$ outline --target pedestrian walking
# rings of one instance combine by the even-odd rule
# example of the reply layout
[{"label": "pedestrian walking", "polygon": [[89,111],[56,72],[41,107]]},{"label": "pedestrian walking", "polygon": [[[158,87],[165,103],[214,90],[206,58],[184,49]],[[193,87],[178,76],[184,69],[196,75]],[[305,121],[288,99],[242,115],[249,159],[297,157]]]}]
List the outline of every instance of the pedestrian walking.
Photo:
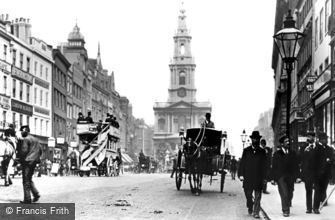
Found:
[{"label": "pedestrian walking", "polygon": [[264,139],[262,139],[260,143],[261,147],[265,150],[266,156],[266,177],[263,182],[263,186],[262,190],[264,194],[269,194],[269,192],[267,190],[267,185],[268,181],[270,181],[271,162],[272,160],[272,149],[266,145],[266,140]]},{"label": "pedestrian walking", "polygon": [[[266,173],[266,155],[265,150],[260,147],[260,140],[262,136],[259,133],[259,131],[253,131],[250,137],[252,141],[252,145],[248,147],[243,150],[242,158],[239,165],[238,174],[239,179],[243,182],[243,187],[247,202],[248,213],[253,215],[254,218],[260,218],[259,211],[260,213],[260,206],[262,193],[263,183]],[[253,197],[253,192],[254,194],[254,200]]]},{"label": "pedestrian walking", "polygon": [[289,146],[290,141],[287,136],[282,136],[279,141],[280,145],[277,149],[279,149],[274,153],[273,157],[271,174],[272,178],[272,184],[277,183],[279,192],[281,199],[282,212],[284,217],[288,217],[290,214],[290,208],[292,204],[293,193],[294,189],[294,184],[296,180],[299,181],[299,167],[298,158],[296,152],[290,149],[290,144]]},{"label": "pedestrian walking", "polygon": [[235,156],[232,156],[232,158],[230,164],[230,169],[232,180],[235,180],[235,178],[237,170],[237,159],[236,161]]},{"label": "pedestrian walking", "polygon": [[[316,214],[320,214],[320,209],[319,211],[320,204],[324,198],[325,192],[330,176],[330,171],[331,155],[327,155],[327,149],[319,140],[315,141],[315,132],[308,132],[308,146],[304,150],[302,160],[302,176],[305,183],[306,195],[306,204],[307,208],[306,213],[312,213],[312,211]],[[325,134],[320,133],[318,134],[321,138],[322,142],[327,142],[323,139],[327,139]]]},{"label": "pedestrian walking", "polygon": [[[41,147],[36,138],[30,135],[30,130],[29,126],[22,126],[20,129],[22,137],[18,140],[17,150],[17,154],[22,167],[23,191],[24,189],[24,200],[20,203],[30,203],[39,201],[40,195],[38,191],[32,179],[36,165],[40,162],[40,157],[42,153]],[[31,192],[33,196],[33,200],[31,200]]]},{"label": "pedestrian walking", "polygon": [[[317,148],[317,153],[316,157],[320,158],[319,159],[320,164],[319,165],[320,167],[318,171],[317,180],[318,184],[315,186],[319,186],[320,194],[321,198],[320,199],[321,204],[326,199],[327,195],[327,189],[329,182],[331,178],[331,169],[334,162],[333,151],[333,149],[327,144],[328,142],[328,137],[326,133],[321,131],[318,135],[318,145],[321,148]],[[324,206],[326,206],[328,202],[325,202]]]}]

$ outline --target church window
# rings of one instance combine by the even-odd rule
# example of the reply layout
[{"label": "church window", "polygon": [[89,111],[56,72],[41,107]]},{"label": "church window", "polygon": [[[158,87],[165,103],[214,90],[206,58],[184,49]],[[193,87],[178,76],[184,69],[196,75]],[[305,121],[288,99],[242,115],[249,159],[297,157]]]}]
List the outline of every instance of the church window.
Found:
[{"label": "church window", "polygon": [[183,55],[185,54],[185,47],[183,42],[180,47],[180,54]]},{"label": "church window", "polygon": [[165,125],[165,119],[162,119],[162,118],[158,120],[158,127],[159,131],[164,131]]},{"label": "church window", "polygon": [[179,77],[179,85],[185,85],[185,84],[186,78],[185,80],[186,76],[185,78],[185,72],[180,72]]}]

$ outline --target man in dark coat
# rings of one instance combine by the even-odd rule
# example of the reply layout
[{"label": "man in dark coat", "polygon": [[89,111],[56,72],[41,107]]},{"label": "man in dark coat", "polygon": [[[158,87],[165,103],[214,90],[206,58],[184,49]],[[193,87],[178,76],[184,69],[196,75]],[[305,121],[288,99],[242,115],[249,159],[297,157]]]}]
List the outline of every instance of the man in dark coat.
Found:
[{"label": "man in dark coat", "polygon": [[263,183],[263,188],[262,190],[264,194],[269,194],[269,192],[267,190],[267,182],[268,182],[270,178],[269,176],[271,168],[272,154],[272,149],[266,145],[266,140],[264,139],[262,139],[260,143],[261,147],[265,150],[266,154],[266,160],[267,158],[266,167],[266,177]]},{"label": "man in dark coat", "polygon": [[290,144],[289,146],[290,141],[287,136],[282,136],[279,141],[281,145],[279,146],[277,151],[276,151],[273,156],[271,177],[272,175],[272,182],[274,185],[275,181],[278,185],[278,189],[281,199],[282,210],[284,218],[290,216],[290,207],[292,203],[293,194],[294,188],[294,183],[297,178],[298,180],[299,173],[299,169],[298,158],[296,152],[290,149]]},{"label": "man in dark coat", "polygon": [[[303,180],[305,184],[306,196],[306,213],[310,214],[311,212],[312,214],[313,197],[313,193],[315,178],[315,160],[314,156],[315,140],[315,134],[313,131],[309,131],[308,133],[307,131],[307,141],[306,146],[302,150],[301,160],[302,180]],[[318,209],[317,212],[319,212]]]},{"label": "man in dark coat", "polygon": [[[325,161],[322,161],[325,163],[324,168],[325,166],[324,179],[324,184],[322,184],[326,187],[323,190],[323,192],[321,198],[321,202],[322,202],[326,199],[327,195],[327,188],[332,176],[332,167],[333,167],[335,163],[334,152],[335,154],[334,149],[327,144],[328,142],[328,137],[326,133],[322,132],[318,136],[320,144],[324,146],[325,150],[325,157],[326,155]],[[327,202],[325,202],[324,206],[328,205],[327,204]]]},{"label": "man in dark coat", "polygon": [[93,123],[93,120],[91,116],[91,112],[89,110],[87,117],[84,119],[88,122],[86,123]]},{"label": "man in dark coat", "polygon": [[[259,214],[260,210],[260,206],[263,184],[265,178],[266,172],[266,155],[265,150],[260,147],[260,140],[262,136],[260,136],[259,131],[253,131],[250,137],[252,141],[252,145],[248,147],[243,150],[242,158],[239,165],[238,174],[239,179],[243,182],[243,186],[247,202],[248,213],[251,214],[253,213],[254,218],[260,218]],[[253,199],[253,191],[254,193],[254,202]]]},{"label": "man in dark coat", "polygon": [[211,121],[211,113],[207,113],[205,114],[205,118],[206,118],[204,123],[203,124],[204,127],[209,128],[213,128],[213,129],[215,128],[214,124],[215,123]]},{"label": "man in dark coat", "polygon": [[[19,139],[17,147],[17,157],[18,157],[22,167],[23,191],[24,189],[24,200],[20,203],[30,203],[39,201],[40,195],[33,182],[32,179],[36,165],[40,162],[40,158],[42,151],[40,145],[37,140],[33,136],[29,134],[30,130],[29,126],[22,126],[20,129],[22,137]],[[31,200],[31,192],[33,195],[33,200]]]},{"label": "man in dark coat", "polygon": [[315,181],[314,185],[315,189],[314,200],[314,205],[313,209],[315,213],[316,212],[319,211],[320,203],[322,203],[326,198],[326,193],[331,174],[331,167],[333,159],[332,156],[331,148],[327,145],[328,137],[326,133],[322,132],[321,132],[319,133],[318,134],[318,139],[316,143],[316,146],[314,150],[315,164]]}]

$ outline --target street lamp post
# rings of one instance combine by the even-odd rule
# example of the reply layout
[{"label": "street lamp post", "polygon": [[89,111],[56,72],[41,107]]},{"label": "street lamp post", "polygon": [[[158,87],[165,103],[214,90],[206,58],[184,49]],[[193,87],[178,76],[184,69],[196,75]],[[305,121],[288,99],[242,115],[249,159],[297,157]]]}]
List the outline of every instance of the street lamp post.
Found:
[{"label": "street lamp post", "polygon": [[284,22],[284,28],[279,31],[273,36],[275,44],[284,63],[284,68],[287,74],[287,87],[286,91],[287,95],[286,112],[286,133],[287,137],[290,137],[290,124],[289,126],[290,118],[291,93],[291,74],[294,68],[294,64],[296,60],[297,55],[299,51],[298,43],[305,35],[299,30],[295,28],[295,22],[291,14],[291,10],[289,10]]},{"label": "street lamp post", "polygon": [[222,134],[222,138],[224,143],[224,150],[225,148],[227,136],[227,132],[225,130]]},{"label": "street lamp post", "polygon": [[241,135],[241,139],[243,144],[243,150],[245,148],[245,144],[247,136],[245,129],[243,129],[243,131]]}]

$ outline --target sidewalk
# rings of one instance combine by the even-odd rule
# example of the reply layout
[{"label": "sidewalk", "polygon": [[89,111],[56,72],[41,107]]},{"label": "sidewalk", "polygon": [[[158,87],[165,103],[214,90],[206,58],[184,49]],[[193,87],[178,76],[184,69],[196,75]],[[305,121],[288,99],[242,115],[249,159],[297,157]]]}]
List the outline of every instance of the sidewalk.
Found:
[{"label": "sidewalk", "polygon": [[[271,194],[262,194],[261,206],[271,220],[279,220],[283,219],[298,220],[335,220],[335,191],[332,195],[328,201],[328,206],[323,207],[320,214],[305,214],[306,208],[306,204],[305,187],[303,182],[295,184],[294,197],[293,195],[292,206],[290,212],[290,217],[283,217],[281,209],[281,204],[280,197],[277,186],[276,184],[275,186],[268,182],[268,190]],[[335,185],[329,185],[327,191],[327,197],[331,191]]]}]

